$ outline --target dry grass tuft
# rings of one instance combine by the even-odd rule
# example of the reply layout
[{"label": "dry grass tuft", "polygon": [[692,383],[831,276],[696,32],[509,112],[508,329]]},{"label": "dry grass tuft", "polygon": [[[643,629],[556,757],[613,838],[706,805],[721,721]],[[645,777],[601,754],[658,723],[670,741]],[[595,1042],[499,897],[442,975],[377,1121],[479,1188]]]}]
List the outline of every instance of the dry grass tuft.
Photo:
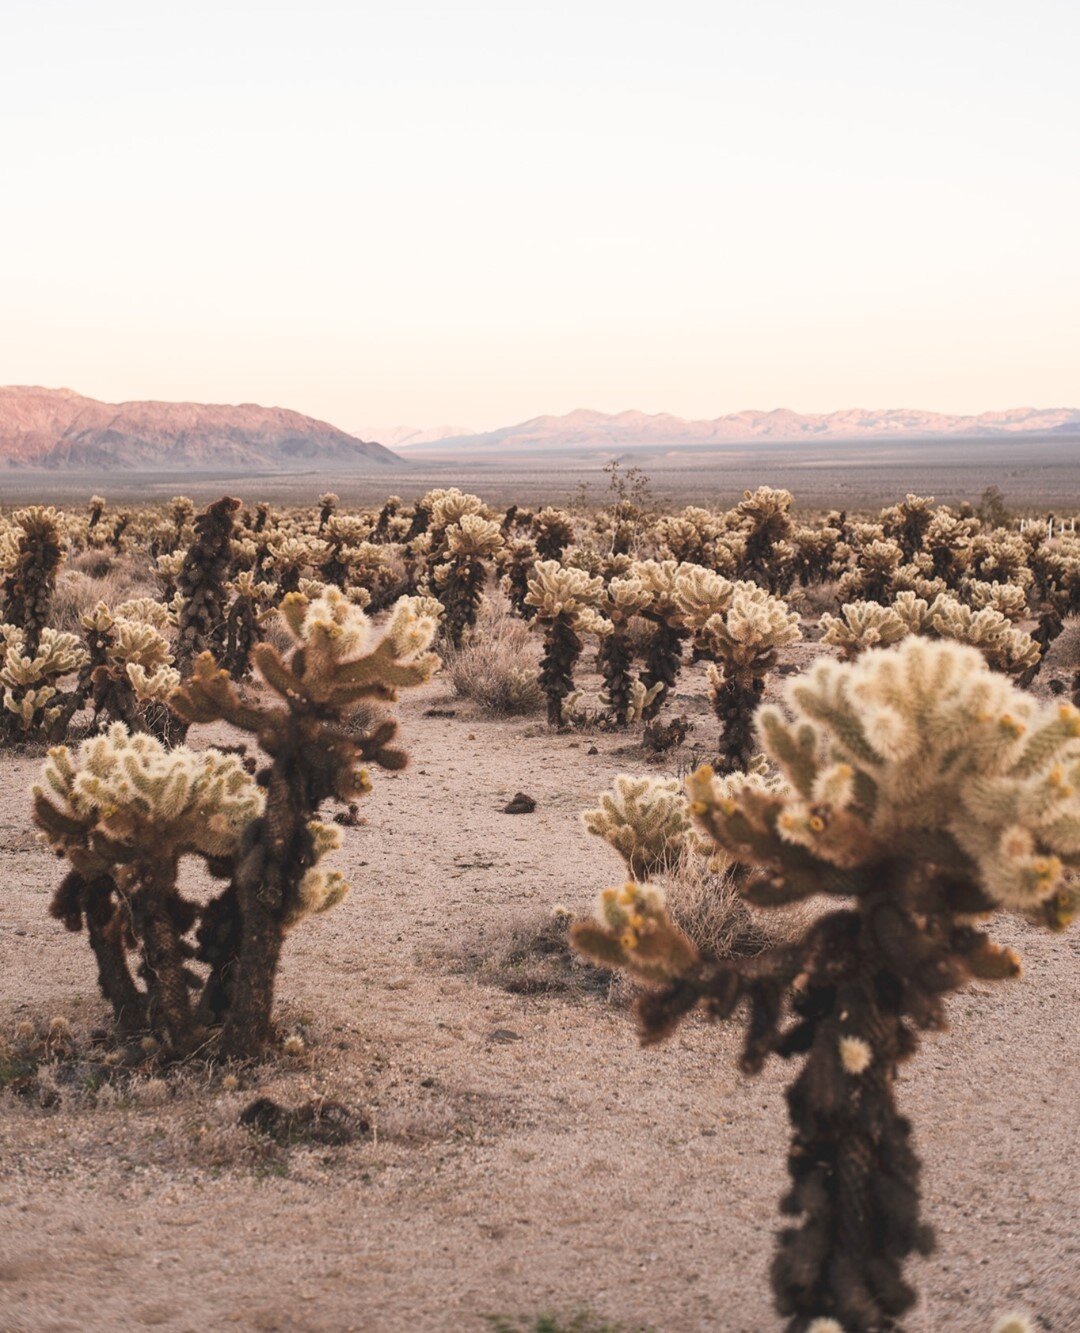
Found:
[{"label": "dry grass tuft", "polygon": [[614,973],[587,961],[571,947],[568,931],[571,915],[560,909],[540,916],[532,914],[486,930],[480,938],[470,936],[467,942],[448,957],[454,969],[472,973],[482,982],[519,995],[558,995],[570,998],[598,995],[606,997],[622,985]]},{"label": "dry grass tuft", "polygon": [[750,957],[769,947],[787,942],[800,935],[818,910],[812,902],[782,909],[757,909],[747,904],[738,894],[735,875],[731,870],[711,871],[707,862],[695,849],[686,849],[662,879],[669,912],[674,921],[703,953],[719,958]]},{"label": "dry grass tuft", "polygon": [[523,621],[513,619],[505,612],[492,612],[482,618],[474,637],[459,649],[447,648],[441,652],[444,660],[443,674],[451,683],[457,696],[473,701],[483,715],[494,716],[524,715],[539,711],[546,703],[538,681],[538,661],[535,638]]}]

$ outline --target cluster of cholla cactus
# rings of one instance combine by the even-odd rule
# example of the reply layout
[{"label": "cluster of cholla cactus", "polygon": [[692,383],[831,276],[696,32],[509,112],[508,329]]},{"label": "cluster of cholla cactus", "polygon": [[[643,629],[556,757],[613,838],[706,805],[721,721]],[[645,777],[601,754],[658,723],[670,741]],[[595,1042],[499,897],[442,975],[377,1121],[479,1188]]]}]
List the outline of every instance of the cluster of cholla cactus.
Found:
[{"label": "cluster of cholla cactus", "polygon": [[[1041,661],[1040,648],[1032,636],[1016,628],[1010,616],[995,606],[991,597],[978,609],[946,593],[939,594],[930,602],[909,591],[899,593],[891,603],[861,601],[844,604],[838,617],[826,614],[821,617],[822,641],[838,647],[845,658],[850,660],[867,648],[893,645],[912,633],[948,639],[978,648],[992,668],[1014,677],[1031,677]],[[990,588],[1001,585],[976,585]]]},{"label": "cluster of cholla cactus", "polygon": [[916,1298],[903,1273],[908,1256],[932,1248],[932,1232],[919,1216],[919,1162],[894,1093],[898,1067],[916,1052],[919,1031],[944,1029],[946,996],[972,978],[995,980],[1018,975],[1020,960],[985,934],[983,919],[1002,908],[1055,930],[1067,924],[1077,905],[1076,869],[1080,866],[1080,712],[1068,703],[1040,705],[964,645],[912,636],[893,648],[867,651],[854,663],[823,660],[786,688],[786,709],[767,707],[757,713],[758,741],[778,772],[770,781],[755,774],[719,778],[706,767],[689,779],[687,812],[710,847],[741,867],[740,893],[757,908],[778,908],[820,894],[842,903],[816,917],[800,938],[745,959],[707,957],[670,921],[661,890],[648,880],[665,846],[663,829],[685,837],[670,791],[621,791],[588,817],[622,854],[634,880],[602,893],[597,917],[573,926],[574,942],[592,959],[627,970],[645,986],[636,1011],[645,1042],[663,1039],[694,1009],[716,1020],[746,1012],[742,1070],[755,1074],[772,1054],[801,1063],[787,1094],[792,1130],[786,1215],[771,1273],[776,1305],[792,1333],[826,1325],[857,1333],[892,1328]]},{"label": "cluster of cholla cactus", "polygon": [[[398,770],[406,756],[391,745],[397,725],[387,719],[365,731],[352,723],[370,700],[391,701],[399,688],[419,684],[432,674],[438,659],[426,651],[435,631],[436,620],[405,598],[395,607],[382,634],[376,634],[363,611],[333,587],[313,599],[294,592],[280,607],[296,645],[286,660],[267,642],[253,648],[254,663],[275,702],[246,702],[208,652],[196,658],[193,675],[170,694],[169,704],[188,724],[222,720],[254,735],[269,761],[253,780],[237,756],[165,746],[153,736],[133,733],[120,720],[73,752],[54,748],[35,796],[34,816],[46,839],[72,865],[54,900],[52,912],[74,930],[86,926],[98,964],[100,984],[123,1030],[154,1030],[177,1056],[213,1038],[226,1056],[256,1056],[271,1039],[274,979],[285,933],[304,916],[325,910],[342,899],[347,888],[339,872],[325,869],[321,859],[338,844],[338,830],[316,818],[325,801],[353,802],[371,788],[364,761]],[[178,887],[179,866],[184,857],[196,857],[225,888],[202,906],[183,897]],[[112,621],[98,608],[103,644],[110,630],[136,622]],[[127,960],[132,952],[140,959],[134,976]]]}]

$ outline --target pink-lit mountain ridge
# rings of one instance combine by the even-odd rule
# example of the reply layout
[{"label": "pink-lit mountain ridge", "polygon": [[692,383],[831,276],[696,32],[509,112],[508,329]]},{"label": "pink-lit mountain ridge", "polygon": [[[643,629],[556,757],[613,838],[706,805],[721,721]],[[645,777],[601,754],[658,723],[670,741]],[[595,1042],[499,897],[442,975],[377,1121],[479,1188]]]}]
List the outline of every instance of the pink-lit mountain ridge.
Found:
[{"label": "pink-lit mountain ridge", "polygon": [[82,396],[68,389],[13,386],[0,388],[0,467],[67,469],[165,469],[234,470],[238,467],[291,471],[311,469],[377,470],[402,465],[402,459],[381,444],[363,441],[327,423],[281,408],[144,401],[109,404]]},{"label": "pink-lit mountain ridge", "polygon": [[710,420],[687,420],[667,413],[651,414],[630,410],[611,415],[582,408],[562,416],[544,415],[522,423],[482,433],[451,435],[432,440],[433,432],[415,433],[400,427],[393,435],[404,454],[451,452],[455,449],[531,452],[546,449],[625,449],[639,447],[687,447],[759,441],[785,442],[872,439],[922,439],[952,436],[965,438],[1036,435],[1080,435],[1080,409],[1020,408],[965,416],[906,409],[867,410],[853,409],[818,415],[805,415],[784,409],[739,412]]}]

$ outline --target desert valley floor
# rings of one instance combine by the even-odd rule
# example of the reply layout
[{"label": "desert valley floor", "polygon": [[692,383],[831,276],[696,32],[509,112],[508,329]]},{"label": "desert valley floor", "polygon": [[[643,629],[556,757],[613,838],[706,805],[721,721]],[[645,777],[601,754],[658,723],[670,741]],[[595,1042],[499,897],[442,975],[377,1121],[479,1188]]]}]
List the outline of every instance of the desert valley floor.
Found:
[{"label": "desert valley floor", "polygon": [[[568,1320],[583,1310],[603,1328],[760,1333],[777,1327],[766,1286],[787,1135],[781,1066],[749,1080],[736,1072],[737,1032],[692,1021],[666,1046],[641,1050],[621,993],[512,994],[469,961],[505,949],[516,927],[542,924],[556,904],[586,912],[598,889],[622,876],[617,855],[582,829],[578,815],[619,771],[656,771],[624,736],[551,733],[536,720],[483,721],[438,678],[399,706],[411,767],[379,778],[339,856],[354,890],[340,909],[299,929],[287,944],[277,1009],[283,1030],[303,1036],[306,1051],[228,1082],[214,1070],[147,1084],[124,1097],[64,1087],[52,1109],[7,1101],[0,1112],[0,1329],[16,1333],[133,1329],[467,1330],[530,1328],[544,1312]],[[907,1326],[914,1333],[985,1333],[1004,1309],[1027,1309],[1045,1333],[1075,1330],[1080,1303],[1080,1160],[1075,1152],[1077,941],[1006,920],[996,934],[1021,949],[1027,970],[1018,982],[974,985],[950,1002],[952,1033],[928,1038],[901,1080],[901,1102],[916,1124],[927,1215],[938,1230],[938,1253],[913,1265],[922,1300]],[[0,931],[0,1017],[5,1027],[62,1016],[84,1035],[105,1019],[84,937],[68,934],[45,910],[61,869],[28,828],[26,791],[40,768],[41,752],[2,759],[0,859],[5,888]],[[291,1103],[323,1093],[365,1113],[372,1133],[348,1146],[260,1147],[236,1117],[260,1093]],[[699,668],[685,673],[677,703],[697,723],[686,749],[712,738]],[[537,799],[535,814],[513,817],[501,808],[520,789]]]}]

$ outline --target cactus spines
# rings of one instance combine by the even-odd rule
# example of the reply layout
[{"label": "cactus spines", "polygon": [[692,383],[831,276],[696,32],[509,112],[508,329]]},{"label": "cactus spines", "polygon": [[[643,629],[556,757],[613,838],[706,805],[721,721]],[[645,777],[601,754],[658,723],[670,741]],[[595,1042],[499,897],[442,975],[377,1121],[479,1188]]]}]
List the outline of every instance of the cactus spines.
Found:
[{"label": "cactus spines", "polygon": [[595,607],[603,592],[602,580],[579,569],[560,565],[557,560],[538,561],[529,582],[528,604],[535,609],[537,623],[544,628],[544,649],[540,673],[540,683],[547,699],[549,725],[562,725],[564,702],[573,692],[573,671],[584,647],[578,631],[601,626]]},{"label": "cactus spines", "polygon": [[601,794],[599,808],[583,812],[582,821],[588,831],[604,839],[622,856],[635,880],[648,880],[660,870],[670,867],[688,846],[698,846],[700,841],[693,832],[687,799],[677,780],[621,775],[615,779],[613,790]]},{"label": "cactus spines", "polygon": [[232,556],[231,543],[235,517],[241,502],[231,497],[224,497],[209,506],[195,521],[195,539],[185,555],[177,580],[177,587],[183,599],[179,617],[177,659],[182,669],[186,670],[195,656],[206,649],[221,654],[226,637],[226,581]]},{"label": "cactus spines", "polygon": [[[262,795],[236,758],[211,749],[197,754],[182,748],[170,751],[149,735],[132,735],[118,722],[104,734],[84,742],[74,754],[65,747],[53,748],[34,796],[34,817],[49,844],[68,859],[73,869],[54,899],[52,913],[77,930],[85,919],[98,960],[101,985],[121,1024],[145,1020],[163,1029],[177,1054],[189,1050],[196,1034],[189,992],[199,983],[187,966],[194,950],[183,938],[198,912],[177,890],[177,869],[183,855],[198,855],[213,865],[234,854],[246,826],[262,808]],[[124,945],[128,938],[141,950],[146,996],[141,998],[125,962]]]},{"label": "cactus spines", "polygon": [[269,1042],[275,974],[286,928],[319,900],[325,905],[341,896],[339,883],[306,879],[318,852],[321,835],[314,819],[321,804],[328,799],[352,801],[371,788],[361,762],[366,760],[392,770],[404,766],[405,755],[391,746],[397,724],[383,721],[367,733],[355,733],[347,725],[360,706],[372,699],[394,700],[397,690],[424,683],[439,663],[427,650],[437,622],[408,597],[398,601],[381,636],[375,639],[368,617],[335,588],[328,588],[314,601],[297,592],[286,597],[279,609],[296,645],[287,662],[269,643],[258,644],[252,653],[256,669],[281,703],[261,706],[241,702],[226,672],[218,669],[208,653],[198,658],[192,675],[174,695],[174,708],[194,724],[222,719],[256,735],[270,761],[258,777],[267,794],[266,812],[248,825],[237,859],[228,901],[218,905],[215,941],[237,951],[222,1040],[223,1051],[236,1056],[256,1055]]},{"label": "cactus spines", "polygon": [[61,526],[62,517],[53,506],[32,506],[14,512],[13,519],[14,528],[0,545],[0,592],[3,620],[21,629],[25,636],[25,650],[32,656],[36,654],[39,639],[47,622],[57,576],[65,547]]},{"label": "cactus spines", "polygon": [[800,639],[799,617],[785,603],[756,585],[742,582],[734,585],[727,611],[712,615],[702,628],[702,635],[714,660],[708,671],[711,705],[721,725],[721,770],[727,772],[745,768],[753,756],[753,717],[764,693],[767,674],[775,664],[779,649]]},{"label": "cactus spines", "polygon": [[908,1255],[932,1248],[932,1234],[919,1220],[919,1163],[895,1099],[896,1070],[917,1048],[919,1030],[943,1028],[945,996],[973,976],[992,981],[1018,975],[1020,962],[973,923],[1000,906],[1055,929],[1067,924],[1079,896],[1068,876],[1080,866],[1080,712],[1069,705],[1042,706],[995,672],[970,647],[912,637],[893,648],[868,651],[853,664],[822,661],[786,691],[787,712],[767,707],[758,713],[759,741],[781,773],[776,781],[719,780],[705,768],[688,781],[691,812],[712,843],[748,870],[739,890],[750,903],[769,908],[820,893],[846,898],[847,904],[814,920],[800,940],[743,960],[701,956],[669,920],[661,897],[646,884],[606,891],[595,919],[573,927],[577,947],[605,964],[625,967],[649,985],[637,1008],[644,1040],[659,1040],[699,1005],[712,1018],[727,1018],[744,1002],[749,1016],[741,1067],[756,1073],[771,1054],[803,1061],[787,1095],[793,1134],[788,1166],[792,1184],[781,1205],[791,1222],[781,1233],[771,1275],[776,1304],[791,1333],[832,1323],[852,1333],[891,1328],[916,1299],[902,1272]]},{"label": "cactus spines", "polygon": [[487,560],[496,555],[502,547],[503,539],[500,525],[475,513],[466,513],[445,531],[447,561],[436,568],[434,581],[446,611],[445,625],[447,634],[453,647],[460,647],[465,633],[475,625],[488,572]]}]

